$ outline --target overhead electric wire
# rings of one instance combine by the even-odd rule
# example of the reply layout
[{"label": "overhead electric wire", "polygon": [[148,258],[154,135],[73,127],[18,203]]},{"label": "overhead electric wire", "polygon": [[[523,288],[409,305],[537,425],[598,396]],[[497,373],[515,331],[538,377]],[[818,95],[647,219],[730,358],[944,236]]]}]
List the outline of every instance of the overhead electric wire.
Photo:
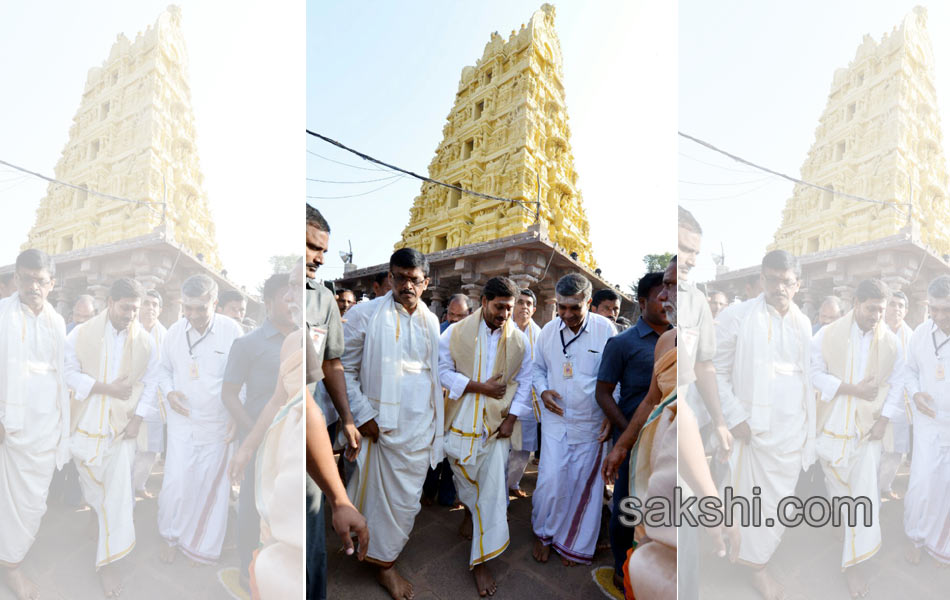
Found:
[{"label": "overhead electric wire", "polygon": [[374,168],[362,167],[339,161],[324,156],[312,151],[308,149],[307,153],[318,157],[325,160],[338,164],[356,169],[362,170],[373,171],[386,171],[387,169]]},{"label": "overhead electric wire", "polygon": [[388,180],[396,178],[401,178],[405,176],[401,174],[396,174],[391,176],[382,178],[368,180],[356,181],[339,181],[325,180],[313,178],[307,178],[307,181],[332,184],[359,184],[376,182]]},{"label": "overhead electric wire", "polygon": [[760,190],[772,184],[777,182],[777,180],[770,177],[768,182],[751,189],[731,195],[711,198],[680,198],[681,201],[692,202],[700,202],[713,201],[728,200],[744,196]]},{"label": "overhead electric wire", "polygon": [[871,199],[839,191],[829,187],[823,186],[802,180],[772,169],[759,165],[748,160],[723,150],[710,143],[679,131],[677,134],[713,151],[726,156],[740,163],[785,179],[795,183],[834,194],[839,196],[857,201],[877,204],[893,208],[901,214],[904,213],[896,206],[912,206],[908,203],[888,202],[880,200]]},{"label": "overhead electric wire", "polygon": [[709,182],[698,182],[682,180],[678,180],[678,183],[691,185],[704,186],[734,186],[754,184],[763,182],[769,180],[774,180],[772,175],[768,175],[765,177],[759,178],[752,180],[737,182],[717,182],[713,183]]},{"label": "overhead electric wire", "polygon": [[367,195],[383,189],[400,181],[403,177],[398,177],[393,180],[379,187],[369,191],[357,194],[338,196],[332,196],[328,197],[324,196],[316,196],[308,195],[307,198],[310,199],[331,200],[353,198]]},{"label": "overhead electric wire", "polygon": [[[405,174],[420,180],[441,186],[474,196],[492,200],[520,205],[524,210],[529,211],[528,205],[540,205],[539,201],[523,201],[495,196],[465,189],[461,187],[436,180],[387,163],[366,154],[350,148],[339,142],[316,132],[307,129],[306,133],[358,156],[363,159],[382,166]],[[332,199],[330,198],[319,198],[322,199]]]},{"label": "overhead electric wire", "polygon": [[723,166],[696,158],[682,152],[677,153],[683,157],[696,162],[719,169],[732,172],[739,173],[748,174],[752,174],[756,171],[748,169],[735,169]]},{"label": "overhead electric wire", "polygon": [[91,194],[110,199],[125,202],[143,205],[152,210],[158,211],[152,205],[153,203],[145,201],[125,198],[100,192],[77,185],[61,181],[4,161],[0,159],[0,164],[4,165],[55,184],[71,188]]}]

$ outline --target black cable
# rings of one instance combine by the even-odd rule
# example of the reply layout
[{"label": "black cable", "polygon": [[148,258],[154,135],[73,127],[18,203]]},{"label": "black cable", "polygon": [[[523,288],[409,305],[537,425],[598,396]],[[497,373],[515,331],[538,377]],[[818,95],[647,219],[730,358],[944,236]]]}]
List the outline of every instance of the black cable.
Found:
[{"label": "black cable", "polygon": [[330,197],[314,196],[308,195],[307,198],[310,199],[331,200],[351,198],[367,195],[399,182],[403,178],[399,177],[373,190],[357,194]]}]

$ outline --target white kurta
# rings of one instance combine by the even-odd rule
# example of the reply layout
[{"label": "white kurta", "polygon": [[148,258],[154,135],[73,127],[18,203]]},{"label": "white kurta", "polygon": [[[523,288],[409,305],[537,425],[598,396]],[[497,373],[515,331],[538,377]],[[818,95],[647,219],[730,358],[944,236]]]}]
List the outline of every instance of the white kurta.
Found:
[{"label": "white kurta", "polygon": [[[145,450],[137,450],[133,464],[133,490],[138,491],[143,491],[159,453],[164,450],[164,424],[166,417],[166,407],[162,397],[157,397],[156,402],[158,411],[152,411],[151,415],[145,418],[143,424],[147,432],[147,445]],[[149,333],[155,343],[159,360],[167,329],[157,320]]]},{"label": "white kurta", "polygon": [[[858,431],[856,414],[859,403],[866,400],[837,394],[842,383],[856,384],[866,378],[871,344],[874,337],[874,330],[863,332],[856,323],[852,323],[845,365],[850,365],[848,380],[844,381],[830,373],[822,352],[822,345],[829,328],[820,329],[811,342],[810,378],[821,402],[831,404],[828,420],[816,436],[816,451],[821,463],[830,497],[867,497],[871,499],[872,513],[871,526],[865,526],[863,507],[859,507],[854,527],[844,526],[844,540],[841,564],[843,568],[852,566],[872,557],[880,549],[881,535],[879,520],[880,498],[878,491],[878,471],[882,447],[881,440],[871,441],[866,438],[867,432]],[[889,388],[886,403],[898,402],[903,395],[903,358],[899,353],[887,381]],[[884,335],[894,335],[887,330]]]},{"label": "white kurta", "polygon": [[[929,417],[921,413],[911,401],[911,406],[914,430],[913,441],[913,458],[908,489],[904,501],[904,525],[907,536],[918,547],[923,547],[939,562],[950,565],[950,488],[950,342],[935,353],[935,348],[949,339],[929,318],[915,330],[909,342],[904,381],[908,395],[912,398],[915,393],[924,392],[932,396],[937,418]],[[898,419],[905,409],[902,399],[887,402],[882,414],[890,419]]]},{"label": "white kurta", "polygon": [[[470,557],[470,568],[498,556],[507,548],[509,541],[507,518],[507,463],[510,439],[488,438],[483,420],[479,421],[478,440],[474,443],[471,462],[463,464],[469,449],[468,439],[455,432],[471,429],[465,418],[475,411],[475,394],[463,393],[470,379],[457,371],[450,349],[451,338],[455,325],[451,325],[441,334],[439,352],[439,368],[441,385],[448,390],[448,396],[452,401],[463,397],[463,402],[445,438],[445,447],[454,475],[454,480],[460,501],[471,511],[473,518],[473,533]],[[473,373],[477,371],[477,381],[488,381],[494,371],[498,345],[503,332],[501,327],[490,331],[483,318],[479,324],[477,345],[474,353],[476,357]],[[530,347],[527,342],[519,372],[514,380],[519,384],[511,403],[525,404],[532,388],[532,365]]]},{"label": "white kurta", "polygon": [[[17,385],[22,385],[23,404],[21,421],[14,426],[5,411],[8,398],[0,397],[0,419],[6,431],[4,440],[0,444],[0,557],[0,564],[15,565],[21,562],[32,545],[46,509],[47,494],[57,463],[57,451],[68,442],[68,401],[63,380],[65,325],[61,317],[49,306],[38,316],[20,303],[15,295],[0,301],[0,315],[8,310],[18,311],[16,332],[5,326],[10,323],[0,323],[4,336],[14,336],[0,341],[7,348],[3,351],[6,373],[20,373],[23,378]],[[22,349],[25,365],[17,356]]]},{"label": "white kurta", "polygon": [[[83,372],[76,353],[77,339],[82,326],[72,329],[66,340],[65,368],[67,385],[74,391],[74,400],[89,403],[71,436],[71,447],[85,501],[96,511],[99,523],[96,568],[124,558],[135,545],[135,531],[133,521],[134,499],[132,495],[132,463],[136,449],[136,439],[119,439],[121,432],[113,430],[110,417],[114,399],[101,393],[90,397],[92,388],[96,382],[110,383],[117,378],[123,358],[123,351],[128,338],[128,330],[116,331],[111,322],[107,320],[100,353],[100,372],[93,374]],[[153,414],[158,381],[158,351],[151,337],[151,353],[142,381],[143,389],[135,414],[144,418]]]},{"label": "white kurta", "polygon": [[[530,417],[519,417],[518,422],[522,432],[521,449],[513,447],[509,454],[507,469],[507,479],[506,484],[509,490],[518,490],[531,453],[538,450],[538,432],[537,427],[540,417],[540,405],[532,386],[531,395],[534,412]],[[530,351],[532,366],[534,358],[534,351],[541,328],[530,318],[527,327],[523,332],[527,338]]]},{"label": "white kurta", "polygon": [[[732,487],[735,496],[753,497],[753,487],[760,487],[763,527],[740,527],[741,543],[738,559],[749,564],[762,565],[768,562],[778,545],[785,529],[778,522],[772,527],[764,526],[764,518],[774,518],[779,500],[793,494],[803,463],[803,452],[808,436],[807,352],[809,340],[790,310],[784,317],[766,303],[767,319],[761,330],[745,331],[743,327],[747,319],[752,319],[764,301],[761,297],[726,308],[717,318],[716,337],[717,347],[714,359],[723,413],[727,426],[732,428],[751,417],[753,406],[738,399],[748,390],[766,387],[771,393],[767,428],[753,432],[750,443],[746,444],[737,439],[729,458],[731,477],[726,478],[724,485]],[[755,334],[767,341],[761,351],[766,355],[757,357],[746,345]],[[756,372],[747,365],[738,365],[737,360],[758,361],[771,366],[771,372]],[[749,373],[747,382],[735,380],[739,372]],[[754,403],[765,399],[753,398]]]},{"label": "white kurta", "polygon": [[[560,416],[541,406],[542,441],[537,486],[532,499],[532,525],[535,535],[545,544],[552,544],[561,555],[572,561],[589,564],[593,556],[599,530],[604,484],[600,469],[604,454],[604,444],[597,441],[604,414],[594,398],[599,367],[605,345],[616,332],[612,323],[604,317],[590,313],[576,336],[559,317],[545,325],[537,341],[533,374],[533,386],[539,402],[543,391],[554,390],[562,397],[556,401],[565,413]],[[512,405],[511,412],[519,416],[530,414],[534,409],[527,400]],[[570,344],[565,351],[562,342],[562,332],[564,343]]]},{"label": "white kurta", "polygon": [[[221,399],[221,390],[227,358],[233,341],[243,334],[243,329],[232,319],[216,313],[203,340],[186,319],[182,318],[168,330],[162,352],[160,390],[165,399],[171,391],[182,392],[186,398],[184,402],[190,413],[187,417],[171,409],[167,411],[167,444],[164,476],[159,499],[158,523],[160,535],[171,545],[176,546],[188,557],[196,562],[209,563],[219,559],[227,524],[230,484],[226,471],[232,451],[231,434],[231,418]],[[190,352],[188,337],[193,345]]]},{"label": "white kurta", "polygon": [[396,560],[408,539],[416,515],[421,507],[420,501],[424,480],[432,459],[431,452],[436,436],[436,402],[442,402],[441,395],[436,396],[433,387],[433,376],[437,376],[438,365],[429,359],[437,341],[430,340],[430,327],[437,326],[427,321],[429,312],[422,313],[419,306],[411,315],[388,294],[377,301],[359,304],[349,310],[344,328],[345,350],[341,358],[346,378],[347,389],[355,422],[359,426],[379,416],[379,399],[366,396],[364,380],[378,375],[382,368],[373,373],[364,372],[363,358],[365,349],[375,342],[368,333],[378,302],[394,302],[395,308],[394,350],[394,354],[383,359],[397,361],[401,369],[397,393],[399,401],[396,426],[391,428],[381,427],[378,440],[364,439],[357,458],[358,475],[349,479],[348,494],[355,506],[366,518],[370,528],[370,542],[367,557],[378,563],[388,564]]}]

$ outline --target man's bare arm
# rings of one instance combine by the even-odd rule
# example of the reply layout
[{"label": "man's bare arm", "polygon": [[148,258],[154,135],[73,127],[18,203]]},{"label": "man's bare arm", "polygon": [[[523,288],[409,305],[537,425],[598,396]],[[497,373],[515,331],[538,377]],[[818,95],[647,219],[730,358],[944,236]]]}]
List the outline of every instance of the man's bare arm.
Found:
[{"label": "man's bare arm", "polygon": [[221,397],[224,405],[243,433],[247,433],[254,428],[255,422],[246,410],[241,402],[239,397],[241,385],[236,384],[224,381],[222,385]]}]

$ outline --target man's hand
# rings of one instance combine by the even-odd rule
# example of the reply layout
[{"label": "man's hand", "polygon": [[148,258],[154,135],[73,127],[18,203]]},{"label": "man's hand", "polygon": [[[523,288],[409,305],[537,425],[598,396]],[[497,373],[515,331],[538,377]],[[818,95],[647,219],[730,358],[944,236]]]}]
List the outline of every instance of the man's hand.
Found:
[{"label": "man's hand", "polygon": [[741,542],[741,535],[737,526],[725,527],[723,524],[713,528],[706,528],[706,530],[712,537],[714,551],[718,557],[723,558],[727,557],[727,546],[726,542],[728,542],[728,560],[733,563],[737,560]]},{"label": "man's hand", "polygon": [[514,425],[517,419],[515,415],[509,413],[505,418],[499,427],[497,434],[498,439],[508,438],[513,434]]},{"label": "man's hand", "polygon": [[360,432],[352,421],[343,424],[342,432],[346,441],[346,447],[344,450],[344,457],[349,461],[355,460],[360,447],[362,436]]},{"label": "man's hand", "polygon": [[378,441],[379,433],[379,429],[375,419],[371,419],[358,428],[358,432],[362,435],[363,438],[368,438],[374,441]]},{"label": "man's hand", "polygon": [[878,392],[878,386],[873,384],[872,381],[873,377],[869,376],[854,386],[853,395],[864,400],[873,401],[876,399]]},{"label": "man's hand", "polygon": [[248,449],[245,444],[242,444],[232,458],[229,464],[228,471],[231,482],[236,484],[242,482],[247,465],[253,456],[253,452]]},{"label": "man's hand", "polygon": [[730,431],[733,437],[746,444],[750,443],[751,439],[751,430],[747,421],[743,421],[731,429]]},{"label": "man's hand", "polygon": [[[717,460],[722,463],[727,462],[731,450],[734,444],[734,436],[726,426],[724,422],[715,427],[715,434],[718,441]],[[746,423],[742,423],[745,425],[748,427]]]},{"label": "man's hand", "polygon": [[602,443],[607,440],[610,436],[612,430],[612,426],[608,418],[605,417],[601,423],[600,430],[598,436],[598,442]]},{"label": "man's hand", "polygon": [[130,419],[120,436],[122,439],[134,439],[138,436],[142,420],[142,416],[134,415]]},{"label": "man's hand", "polygon": [[132,392],[132,386],[127,381],[125,377],[121,377],[108,384],[108,390],[107,395],[123,400],[129,400]]},{"label": "man's hand", "polygon": [[876,421],[868,433],[868,438],[871,440],[881,440],[885,433],[889,418],[881,416]]},{"label": "man's hand", "polygon": [[564,410],[555,401],[555,399],[562,399],[559,393],[553,390],[546,390],[540,395],[546,409],[560,416],[564,416]]},{"label": "man's hand", "polygon": [[484,390],[483,394],[496,399],[501,399],[504,397],[506,390],[506,384],[501,382],[502,375],[498,374],[481,384]]},{"label": "man's hand", "polygon": [[618,445],[613,447],[605,459],[602,466],[602,475],[605,483],[613,483],[617,476],[619,467],[626,458],[628,452],[626,448]]},{"label": "man's hand", "polygon": [[353,555],[354,547],[351,532],[356,533],[358,537],[359,549],[357,557],[360,561],[364,559],[368,550],[369,534],[366,520],[347,499],[339,504],[334,506],[332,510],[332,525],[334,530],[341,538],[347,555]]},{"label": "man's hand", "polygon": [[178,391],[172,391],[167,394],[166,399],[168,402],[171,409],[180,414],[187,417],[190,415],[190,411],[186,405],[187,399],[185,395]]},{"label": "man's hand", "polygon": [[913,397],[914,402],[918,410],[923,414],[931,418],[936,418],[936,413],[933,407],[934,402],[932,397],[928,394],[924,392],[916,392]]}]

